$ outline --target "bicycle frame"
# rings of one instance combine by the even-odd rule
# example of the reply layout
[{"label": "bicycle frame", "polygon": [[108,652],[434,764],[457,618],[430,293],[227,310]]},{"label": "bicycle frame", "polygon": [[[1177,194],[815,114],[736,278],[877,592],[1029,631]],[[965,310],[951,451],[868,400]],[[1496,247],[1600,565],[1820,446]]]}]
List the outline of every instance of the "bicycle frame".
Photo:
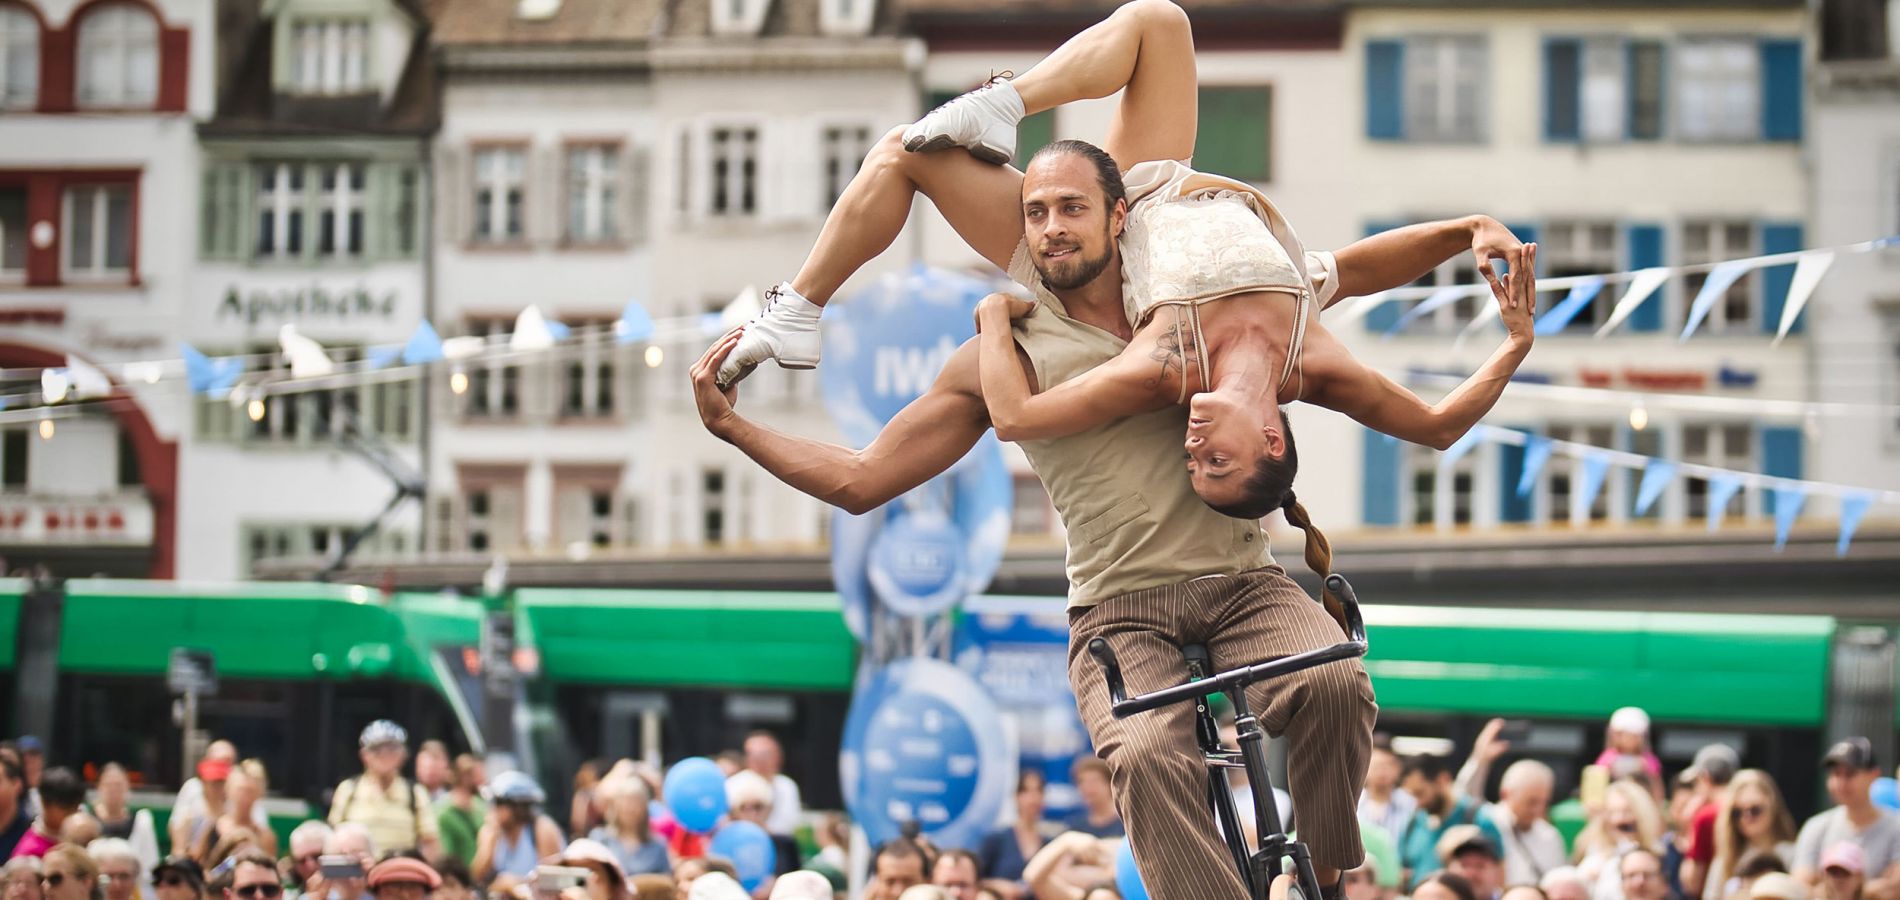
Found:
[{"label": "bicycle frame", "polygon": [[[1215,674],[1203,649],[1198,657],[1185,647],[1190,679],[1182,684],[1129,698],[1114,650],[1101,637],[1091,641],[1088,650],[1103,668],[1116,719],[1176,703],[1194,701],[1197,738],[1209,771],[1208,800],[1251,900],[1268,900],[1274,878],[1283,872],[1287,858],[1293,861],[1300,893],[1308,900],[1319,900],[1321,894],[1306,845],[1286,835],[1272,792],[1264,748],[1266,735],[1245,697],[1245,688],[1254,683],[1331,662],[1365,656],[1369,647],[1355,593],[1344,577],[1334,573],[1326,578],[1326,586],[1343,604],[1347,621],[1347,640],[1328,647],[1270,659]],[[1257,847],[1248,848],[1240,827],[1238,810],[1227,784],[1226,769],[1244,768],[1254,801]],[[1226,694],[1234,705],[1239,747],[1237,751],[1224,749],[1207,699],[1217,692]]]}]

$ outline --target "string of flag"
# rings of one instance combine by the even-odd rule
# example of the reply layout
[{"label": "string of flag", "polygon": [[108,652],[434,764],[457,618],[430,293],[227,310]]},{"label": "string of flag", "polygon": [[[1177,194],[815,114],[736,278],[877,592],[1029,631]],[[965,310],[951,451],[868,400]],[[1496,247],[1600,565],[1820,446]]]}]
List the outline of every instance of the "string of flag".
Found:
[{"label": "string of flag", "polygon": [[1705,499],[1708,532],[1718,532],[1725,519],[1729,501],[1745,488],[1770,492],[1774,499],[1775,549],[1784,550],[1793,526],[1810,496],[1819,495],[1838,498],[1840,508],[1836,555],[1844,557],[1864,517],[1874,503],[1900,504],[1900,492],[1777,476],[1649,456],[1553,438],[1531,432],[1479,423],[1440,455],[1438,466],[1449,467],[1486,442],[1523,447],[1523,467],[1516,484],[1503,486],[1521,498],[1531,498],[1542,473],[1554,455],[1563,455],[1580,461],[1579,501],[1586,510],[1594,504],[1614,466],[1641,473],[1634,504],[1635,515],[1646,516],[1676,479],[1690,477],[1702,479],[1708,484]]},{"label": "string of flag", "polygon": [[[1537,292],[1563,291],[1566,295],[1537,318],[1534,331],[1539,337],[1562,332],[1611,285],[1625,285],[1605,321],[1593,334],[1599,340],[1614,332],[1647,302],[1657,301],[1659,289],[1672,278],[1696,273],[1707,276],[1690,303],[1678,340],[1687,341],[1702,325],[1715,305],[1733,284],[1757,269],[1795,264],[1773,343],[1778,346],[1788,335],[1828,270],[1840,256],[1900,246],[1900,234],[1858,243],[1755,256],[1711,263],[1648,267],[1630,271],[1538,279]],[[1342,308],[1328,313],[1326,322],[1333,326],[1363,319],[1373,310],[1388,303],[1417,301],[1382,330],[1386,338],[1397,334],[1420,319],[1466,298],[1488,296],[1492,290],[1486,282],[1443,286],[1406,286],[1352,299]],[[1496,304],[1480,304],[1472,320],[1460,331],[1454,346],[1500,318]]]}]

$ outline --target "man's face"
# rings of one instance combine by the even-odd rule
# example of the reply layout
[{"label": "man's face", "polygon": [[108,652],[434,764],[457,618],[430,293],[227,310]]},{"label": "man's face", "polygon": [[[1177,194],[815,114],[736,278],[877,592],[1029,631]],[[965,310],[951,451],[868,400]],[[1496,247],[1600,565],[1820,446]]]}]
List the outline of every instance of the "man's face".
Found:
[{"label": "man's face", "polygon": [[765,735],[754,735],[745,740],[744,749],[747,768],[769,778],[779,773],[782,767],[782,751],[776,739]]},{"label": "man's face", "polygon": [[1869,792],[1872,784],[1879,776],[1879,769],[1860,770],[1848,765],[1838,764],[1830,767],[1826,781],[1828,793],[1837,805],[1863,804],[1868,803]]},{"label": "man's face", "polygon": [[449,762],[444,754],[432,748],[418,752],[416,763],[417,781],[432,787],[445,784],[450,780]]},{"label": "man's face", "polygon": [[1379,895],[1379,889],[1370,869],[1363,867],[1344,872],[1344,886],[1343,891],[1345,900],[1375,900]]},{"label": "man's face", "polygon": [[911,887],[924,883],[923,858],[917,855],[897,856],[886,854],[878,857],[874,875],[875,882],[871,900],[896,900],[903,891]]},{"label": "man's face", "polygon": [[1397,785],[1402,768],[1398,756],[1386,750],[1374,749],[1371,754],[1365,784],[1366,788],[1376,788],[1383,791],[1389,791]]},{"label": "man's face", "polygon": [[1629,852],[1622,857],[1620,869],[1622,889],[1626,900],[1659,900],[1667,894],[1667,884],[1663,876],[1661,861],[1655,856],[1647,852]]},{"label": "man's face", "polygon": [[1085,804],[1090,810],[1100,811],[1113,806],[1112,788],[1107,778],[1098,772],[1091,771],[1083,774],[1077,780],[1076,787]]},{"label": "man's face", "polygon": [[105,880],[105,892],[109,900],[128,900],[135,895],[138,887],[138,866],[135,860],[111,859],[100,864],[101,875]]},{"label": "man's face", "polygon": [[932,883],[937,886],[943,888],[952,900],[975,900],[978,875],[974,862],[966,857],[956,856],[942,859],[936,867]]},{"label": "man's face", "polygon": [[1476,896],[1482,899],[1496,897],[1502,886],[1502,867],[1500,862],[1481,850],[1467,850],[1453,858],[1447,866],[1449,870],[1464,877],[1472,883]]},{"label": "man's face", "polygon": [[1841,866],[1832,866],[1823,870],[1824,882],[1828,891],[1827,896],[1839,900],[1846,900],[1859,896],[1863,886],[1863,875]]},{"label": "man's face", "polygon": [[320,869],[320,858],[323,852],[323,842],[321,838],[313,838],[307,834],[291,842],[291,858],[293,869],[299,880],[307,880]]},{"label": "man's face", "polygon": [[253,864],[239,864],[234,871],[232,886],[226,890],[226,900],[277,900],[282,894],[282,887],[275,869]]},{"label": "man's face", "polygon": [[1045,788],[1040,778],[1033,778],[1024,780],[1015,796],[1019,821],[1032,823],[1041,820],[1045,807]]},{"label": "man's face", "polygon": [[415,882],[387,882],[374,889],[373,896],[378,900],[425,900],[429,893],[426,885]]},{"label": "man's face", "polygon": [[1056,153],[1037,158],[1025,173],[1022,198],[1025,238],[1034,266],[1044,281],[1054,290],[1072,290],[1088,284],[1101,274],[1117,253],[1116,239],[1122,222],[1123,207],[1108,203],[1091,162],[1073,153]]},{"label": "man's face", "polygon": [[1437,784],[1425,775],[1423,771],[1415,770],[1401,777],[1401,787],[1417,799],[1422,808],[1436,809],[1439,799],[1439,789]]},{"label": "man's face", "polygon": [[1516,786],[1513,790],[1502,793],[1502,800],[1511,811],[1516,822],[1523,827],[1527,827],[1533,822],[1543,819],[1547,813],[1552,787],[1547,781],[1532,780],[1525,784]]},{"label": "man's face", "polygon": [[389,743],[377,745],[360,752],[367,773],[380,777],[387,777],[397,774],[406,758],[406,750],[402,744]]}]

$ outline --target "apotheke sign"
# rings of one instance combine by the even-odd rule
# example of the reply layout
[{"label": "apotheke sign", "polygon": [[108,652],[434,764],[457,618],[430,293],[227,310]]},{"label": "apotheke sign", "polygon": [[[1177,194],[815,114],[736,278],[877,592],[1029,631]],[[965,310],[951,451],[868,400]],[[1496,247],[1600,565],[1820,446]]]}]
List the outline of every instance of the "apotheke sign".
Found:
[{"label": "apotheke sign", "polygon": [[246,325],[325,322],[386,322],[394,320],[399,312],[400,293],[397,289],[373,287],[365,284],[336,286],[312,283],[307,285],[276,287],[246,287],[231,285],[225,289],[217,305],[216,318],[220,323],[240,322]]}]

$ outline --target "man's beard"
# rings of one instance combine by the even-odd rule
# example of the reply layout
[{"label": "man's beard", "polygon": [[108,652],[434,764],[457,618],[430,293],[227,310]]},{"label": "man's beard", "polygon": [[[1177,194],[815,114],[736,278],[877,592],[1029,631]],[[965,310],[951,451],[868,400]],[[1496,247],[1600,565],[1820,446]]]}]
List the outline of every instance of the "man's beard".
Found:
[{"label": "man's beard", "polygon": [[1039,253],[1034,259],[1035,268],[1047,286],[1056,290],[1071,290],[1088,284],[1103,272],[1111,260],[1115,249],[1112,236],[1105,244],[1105,249],[1099,257],[1093,259],[1082,256],[1080,245],[1076,247],[1076,253],[1063,262],[1070,264],[1062,268],[1045,267],[1045,260]]}]

